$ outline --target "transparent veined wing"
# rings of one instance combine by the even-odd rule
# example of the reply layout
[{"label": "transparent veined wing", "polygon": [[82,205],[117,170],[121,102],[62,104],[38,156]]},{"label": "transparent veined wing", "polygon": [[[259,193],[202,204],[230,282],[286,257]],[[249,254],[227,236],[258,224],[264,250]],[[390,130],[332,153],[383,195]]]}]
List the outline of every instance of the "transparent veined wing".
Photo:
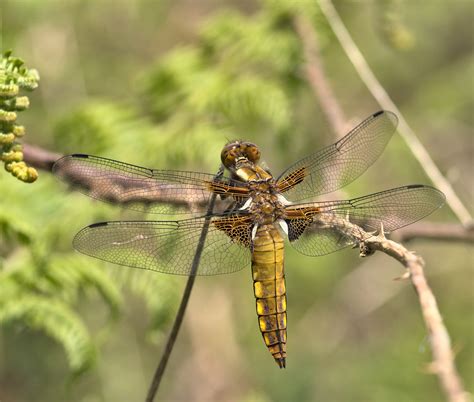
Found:
[{"label": "transparent veined wing", "polygon": [[379,111],[365,120],[337,142],[323,149],[300,160],[283,172],[277,179],[278,189],[291,201],[299,201],[334,191],[350,183],[367,170],[380,156],[396,129],[398,120],[395,114],[387,111]]},{"label": "transparent veined wing", "polygon": [[[170,274],[189,275],[191,271],[191,266],[206,219],[205,217],[174,221],[121,221],[97,223],[84,228],[74,237],[73,245],[77,250],[87,255],[117,264]],[[197,275],[211,275],[231,273],[239,270],[250,264],[250,247],[252,222],[250,215],[227,215],[210,217],[208,232],[206,236]]]},{"label": "transparent veined wing", "polygon": [[56,162],[53,167],[54,174],[77,190],[93,198],[111,203],[118,204],[130,209],[150,213],[172,214],[181,213],[200,213],[206,211],[212,192],[228,197],[226,202],[219,197],[215,211],[221,212],[235,200],[242,201],[248,197],[248,190],[245,183],[235,181],[225,178],[216,179],[214,175],[196,172],[150,169],[104,158],[81,154],[67,155]]},{"label": "transparent veined wing", "polygon": [[409,185],[349,200],[339,201],[318,202],[305,204],[298,204],[287,207],[287,213],[288,235],[290,242],[295,249],[305,255],[314,256],[325,255],[354,244],[353,237],[346,234],[340,228],[344,228],[344,221],[354,224],[368,232],[379,231],[383,223],[384,233],[388,233],[422,219],[433,212],[444,204],[445,198],[443,193],[432,187],[420,185]]}]

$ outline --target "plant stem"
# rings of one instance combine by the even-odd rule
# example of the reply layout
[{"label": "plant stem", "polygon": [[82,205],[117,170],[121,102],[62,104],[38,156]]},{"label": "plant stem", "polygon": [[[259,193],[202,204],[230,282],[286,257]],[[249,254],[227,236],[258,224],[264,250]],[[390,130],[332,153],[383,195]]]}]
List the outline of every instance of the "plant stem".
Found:
[{"label": "plant stem", "polygon": [[304,70],[306,78],[310,86],[319,102],[321,108],[335,135],[339,137],[343,135],[347,129],[347,120],[327,77],[321,58],[318,41],[317,34],[308,20],[301,16],[294,17],[294,26],[302,44],[305,61]]},{"label": "plant stem", "polygon": [[[148,393],[146,398],[146,402],[152,402],[154,399],[161,383],[166,367],[180,329],[189,300],[194,283],[209,227],[216,198],[216,194],[213,193],[210,200],[206,216],[194,257],[192,262],[191,269],[183,294],[179,308],[174,321],[173,326],[169,335],[163,352],[149,388]],[[223,174],[223,168],[222,165],[215,177],[216,179]]]},{"label": "plant stem", "polygon": [[329,225],[353,242],[361,246],[361,256],[365,257],[376,251],[381,251],[397,260],[408,270],[400,279],[410,279],[417,293],[424,321],[427,328],[433,357],[433,361],[430,365],[431,372],[437,375],[443,391],[450,402],[465,402],[469,400],[468,393],[464,390],[462,382],[455,365],[449,334],[445,326],[434,295],[424,275],[424,260],[413,252],[408,250],[402,245],[386,238],[381,227],[379,236],[371,235],[358,226],[340,217],[320,216],[320,224]]}]

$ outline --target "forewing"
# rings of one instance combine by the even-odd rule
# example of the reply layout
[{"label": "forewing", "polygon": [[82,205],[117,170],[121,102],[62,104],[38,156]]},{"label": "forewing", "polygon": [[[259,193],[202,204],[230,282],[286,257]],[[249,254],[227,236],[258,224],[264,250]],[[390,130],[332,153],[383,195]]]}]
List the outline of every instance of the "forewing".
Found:
[{"label": "forewing", "polygon": [[429,186],[413,185],[393,189],[345,201],[332,201],[293,205],[286,209],[291,219],[287,219],[289,240],[296,249],[304,255],[317,256],[328,254],[345,247],[354,244],[353,237],[344,233],[344,221],[348,221],[367,232],[380,231],[382,223],[384,232],[388,233],[417,221],[427,216],[443,205],[445,198],[443,193]]},{"label": "forewing", "polygon": [[[206,218],[194,218],[180,221],[122,221],[98,223],[84,228],[74,238],[73,245],[79,251],[87,255],[117,264],[170,274],[189,275],[193,261]],[[241,269],[250,263],[250,249],[251,221],[249,216],[239,215],[210,218],[209,228],[206,236],[197,275],[210,275],[231,273]]]},{"label": "forewing", "polygon": [[277,180],[278,189],[291,201],[298,201],[334,191],[348,184],[365,172],[379,157],[396,129],[398,119],[393,113],[386,111],[379,111],[368,118],[334,144],[304,158],[297,162],[281,174]]},{"label": "forewing", "polygon": [[174,214],[179,213],[199,213],[205,211],[209,202],[211,194],[215,193],[230,196],[226,202],[218,198],[216,210],[222,212],[233,201],[237,200],[241,202],[247,198],[248,190],[243,183],[224,178],[216,179],[214,175],[195,172],[149,169],[109,159],[80,154],[66,156],[58,160],[53,167],[53,172],[60,178],[71,185],[75,189],[93,198],[112,203],[121,205],[130,209],[150,213]]}]

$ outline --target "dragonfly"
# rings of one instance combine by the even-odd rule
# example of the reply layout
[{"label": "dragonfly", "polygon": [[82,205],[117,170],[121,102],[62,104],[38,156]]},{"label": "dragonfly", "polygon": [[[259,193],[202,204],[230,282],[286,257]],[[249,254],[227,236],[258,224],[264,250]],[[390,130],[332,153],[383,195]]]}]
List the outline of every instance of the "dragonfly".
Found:
[{"label": "dragonfly", "polygon": [[[155,214],[181,214],[182,219],[170,220],[109,221],[92,224],[79,231],[72,242],[75,249],[87,255],[116,264],[169,274],[188,275],[211,275],[232,273],[250,266],[259,328],[266,346],[280,368],[286,367],[287,347],[287,306],[284,263],[285,238],[299,252],[308,256],[322,256],[358,243],[356,239],[340,228],[346,223],[358,228],[368,236],[382,229],[384,234],[418,221],[442,206],[445,200],[443,193],[432,187],[420,184],[403,186],[348,200],[313,201],[315,197],[338,190],[364,173],[380,156],[396,129],[398,118],[390,111],[380,111],[368,117],[338,141],[296,162],[276,177],[260,162],[261,150],[253,143],[241,140],[228,142],[220,153],[224,170],[217,175],[187,171],[150,169],[96,156],[75,154],[62,157],[53,165],[53,172],[73,188],[95,199],[117,204],[138,211]],[[201,254],[197,270],[191,269],[199,246]]]}]

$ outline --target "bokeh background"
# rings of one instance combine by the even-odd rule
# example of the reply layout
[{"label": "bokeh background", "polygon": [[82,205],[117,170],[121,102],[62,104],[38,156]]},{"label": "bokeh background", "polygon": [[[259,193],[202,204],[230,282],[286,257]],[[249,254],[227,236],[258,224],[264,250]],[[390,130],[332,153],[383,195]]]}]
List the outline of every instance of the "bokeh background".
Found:
[{"label": "bokeh background", "polygon": [[[257,143],[269,168],[276,174],[296,160],[337,139],[304,75],[301,37],[294,32],[294,15],[303,15],[314,27],[326,78],[347,118],[348,129],[379,108],[349,62],[316,4],[312,1],[166,0],[2,0],[1,7],[1,48],[12,50],[41,74],[40,87],[30,95],[31,108],[19,116],[28,131],[24,141],[58,153],[89,153],[150,167],[216,172],[221,148],[228,139],[243,138]],[[431,354],[416,295],[408,282],[391,280],[404,272],[397,262],[380,253],[363,260],[351,248],[320,258],[303,257],[288,246],[286,268],[288,299],[288,369],[279,371],[265,347],[258,330],[249,268],[235,274],[197,279],[188,310],[158,396],[159,400],[242,401],[318,400],[323,401],[435,401],[443,399],[436,377],[427,373]],[[77,254],[71,247],[72,236],[82,227],[95,221],[141,218],[119,208],[105,205],[73,193],[44,170],[35,184],[20,183],[5,172],[0,175],[0,399],[6,401],[143,401],[187,279],[106,264]],[[464,203],[473,210],[473,151],[474,3],[468,0],[388,1],[334,1],[335,6],[373,70]],[[426,271],[457,353],[457,366],[468,390],[474,389],[474,280],[472,247],[465,244],[414,240],[408,245],[426,259]],[[431,183],[403,140],[396,134],[379,161],[341,194],[352,197],[406,184]],[[457,222],[448,206],[426,219],[432,222]]]}]

